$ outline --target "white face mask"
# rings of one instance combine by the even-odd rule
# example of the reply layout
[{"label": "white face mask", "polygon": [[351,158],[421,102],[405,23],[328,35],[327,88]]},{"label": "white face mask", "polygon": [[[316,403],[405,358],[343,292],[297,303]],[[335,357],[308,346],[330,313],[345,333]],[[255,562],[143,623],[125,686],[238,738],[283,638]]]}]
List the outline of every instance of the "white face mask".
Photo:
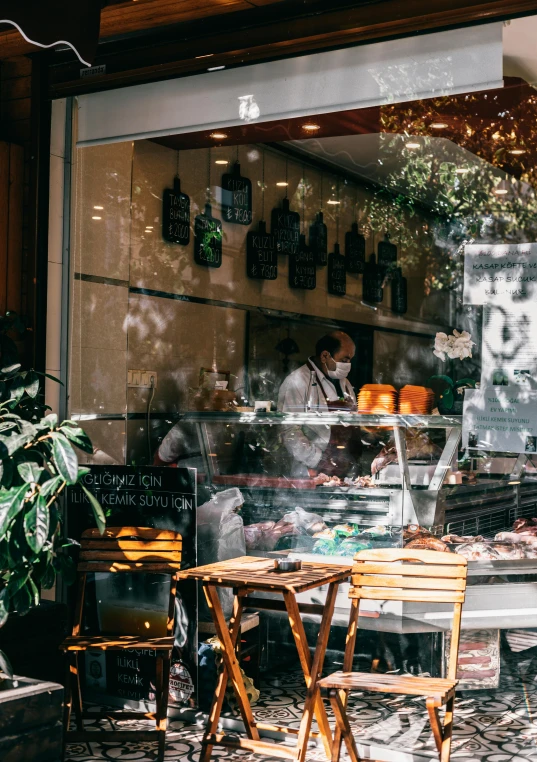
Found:
[{"label": "white face mask", "polygon": [[335,370],[330,370],[327,366],[327,371],[329,378],[340,380],[347,377],[351,369],[351,364],[349,361],[348,363],[340,362],[333,360],[336,364]]}]

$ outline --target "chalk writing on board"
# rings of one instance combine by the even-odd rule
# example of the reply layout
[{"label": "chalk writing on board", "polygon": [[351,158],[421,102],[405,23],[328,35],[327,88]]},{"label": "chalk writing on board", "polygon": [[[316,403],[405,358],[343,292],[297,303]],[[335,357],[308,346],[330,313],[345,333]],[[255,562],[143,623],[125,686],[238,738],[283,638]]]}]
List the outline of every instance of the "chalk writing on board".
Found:
[{"label": "chalk writing on board", "polygon": [[222,177],[222,216],[224,221],[231,224],[249,225],[252,220],[252,187],[250,179],[240,175],[240,164],[236,161],[230,173],[225,173]]},{"label": "chalk writing on board", "polygon": [[297,253],[299,248],[300,226],[300,215],[296,212],[290,210],[289,201],[286,197],[282,203],[282,207],[273,209],[271,216],[271,231],[276,240],[277,248],[279,254],[293,254]]},{"label": "chalk writing on board", "polygon": [[211,206],[208,202],[205,206],[205,212],[196,216],[194,223],[194,256],[195,262],[201,265],[217,268],[221,266],[222,262],[222,221],[212,216],[212,210]]},{"label": "chalk writing on board", "polygon": [[327,289],[330,294],[342,296],[346,295],[346,268],[345,257],[340,254],[339,244],[334,244],[334,252],[328,255],[328,276]]},{"label": "chalk writing on board", "polygon": [[309,232],[309,244],[314,254],[317,266],[326,266],[327,262],[327,252],[328,248],[327,243],[327,227],[323,220],[323,212],[319,211],[316,216],[315,220],[310,227]]},{"label": "chalk writing on board", "polygon": [[257,231],[249,231],[247,235],[247,274],[249,278],[264,280],[275,280],[278,274],[277,259],[277,250],[275,236],[266,232],[266,223],[260,220]]},{"label": "chalk writing on board", "polygon": [[366,246],[365,237],[359,233],[357,222],[352,224],[351,230],[345,234],[345,256],[347,272],[353,274],[363,274],[365,266],[366,253]]},{"label": "chalk writing on board", "polygon": [[378,266],[383,273],[385,273],[391,265],[395,265],[397,261],[397,246],[390,241],[388,235],[386,235],[385,240],[379,242],[378,247],[378,256],[377,260]]},{"label": "chalk writing on board", "polygon": [[295,253],[290,253],[289,264],[289,284],[291,288],[299,289],[312,290],[316,288],[316,272],[315,255],[306,244],[305,236],[300,234],[298,249]]},{"label": "chalk writing on board", "polygon": [[166,188],[163,193],[162,234],[165,241],[172,243],[187,245],[190,240],[190,200],[189,196],[181,191],[180,181],[179,177],[175,177],[173,189]]}]

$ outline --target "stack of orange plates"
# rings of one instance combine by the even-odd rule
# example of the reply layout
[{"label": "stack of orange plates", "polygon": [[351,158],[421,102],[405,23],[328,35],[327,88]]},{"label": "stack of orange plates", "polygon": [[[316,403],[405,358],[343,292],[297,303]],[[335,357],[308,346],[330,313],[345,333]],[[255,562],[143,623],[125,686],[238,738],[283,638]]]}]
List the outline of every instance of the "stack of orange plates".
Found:
[{"label": "stack of orange plates", "polygon": [[400,390],[399,397],[399,413],[404,414],[415,414],[430,415],[433,408],[434,402],[434,393],[431,389],[421,386],[406,385]]},{"label": "stack of orange plates", "polygon": [[361,389],[358,395],[358,412],[365,414],[392,414],[396,412],[397,402],[397,391],[393,386],[380,384],[366,384]]}]

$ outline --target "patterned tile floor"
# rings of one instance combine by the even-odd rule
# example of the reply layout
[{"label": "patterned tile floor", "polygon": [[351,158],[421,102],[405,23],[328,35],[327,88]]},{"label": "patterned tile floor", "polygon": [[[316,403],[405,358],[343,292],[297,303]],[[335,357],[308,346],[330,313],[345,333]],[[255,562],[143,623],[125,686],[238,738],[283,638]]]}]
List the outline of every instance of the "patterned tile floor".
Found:
[{"label": "patterned tile floor", "polygon": [[[502,657],[501,685],[497,691],[464,692],[457,698],[452,759],[456,762],[537,762],[537,648],[518,654],[507,654]],[[350,703],[349,712],[358,742],[392,745],[399,749],[418,752],[436,759],[433,740],[429,729],[424,701],[420,699],[409,700],[404,697],[354,694]],[[286,671],[264,680],[260,700],[255,708],[257,719],[298,726],[303,695],[303,680],[300,670]],[[146,742],[100,743],[96,741],[90,746],[79,744],[70,744],[67,751],[68,762],[128,761],[133,762],[155,762],[157,744]],[[202,728],[172,719],[167,737],[166,762],[198,762]],[[214,749],[214,757],[226,758],[225,762],[246,762],[245,758],[262,759],[243,751],[236,752]],[[308,754],[308,761],[324,760],[322,750],[313,748]],[[86,724],[95,726],[96,737],[107,721]],[[132,729],[137,723],[126,721],[118,724]]]}]

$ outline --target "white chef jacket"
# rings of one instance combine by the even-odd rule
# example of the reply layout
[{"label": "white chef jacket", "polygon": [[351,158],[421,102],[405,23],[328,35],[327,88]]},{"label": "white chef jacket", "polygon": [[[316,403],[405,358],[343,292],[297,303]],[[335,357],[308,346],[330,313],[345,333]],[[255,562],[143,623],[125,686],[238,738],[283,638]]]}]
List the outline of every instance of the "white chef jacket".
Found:
[{"label": "white chef jacket", "polygon": [[[278,398],[278,412],[306,412],[311,411],[328,412],[327,400],[337,401],[339,396],[335,386],[316,366],[309,357],[310,364],[315,371],[315,383],[312,383],[311,368],[306,363],[287,376],[280,388]],[[330,440],[330,427],[322,423],[318,426],[293,426],[285,427],[283,438],[284,445],[292,457],[291,477],[308,476],[308,468],[316,468]],[[344,394],[356,405],[356,394],[347,378],[339,380]]]}]

